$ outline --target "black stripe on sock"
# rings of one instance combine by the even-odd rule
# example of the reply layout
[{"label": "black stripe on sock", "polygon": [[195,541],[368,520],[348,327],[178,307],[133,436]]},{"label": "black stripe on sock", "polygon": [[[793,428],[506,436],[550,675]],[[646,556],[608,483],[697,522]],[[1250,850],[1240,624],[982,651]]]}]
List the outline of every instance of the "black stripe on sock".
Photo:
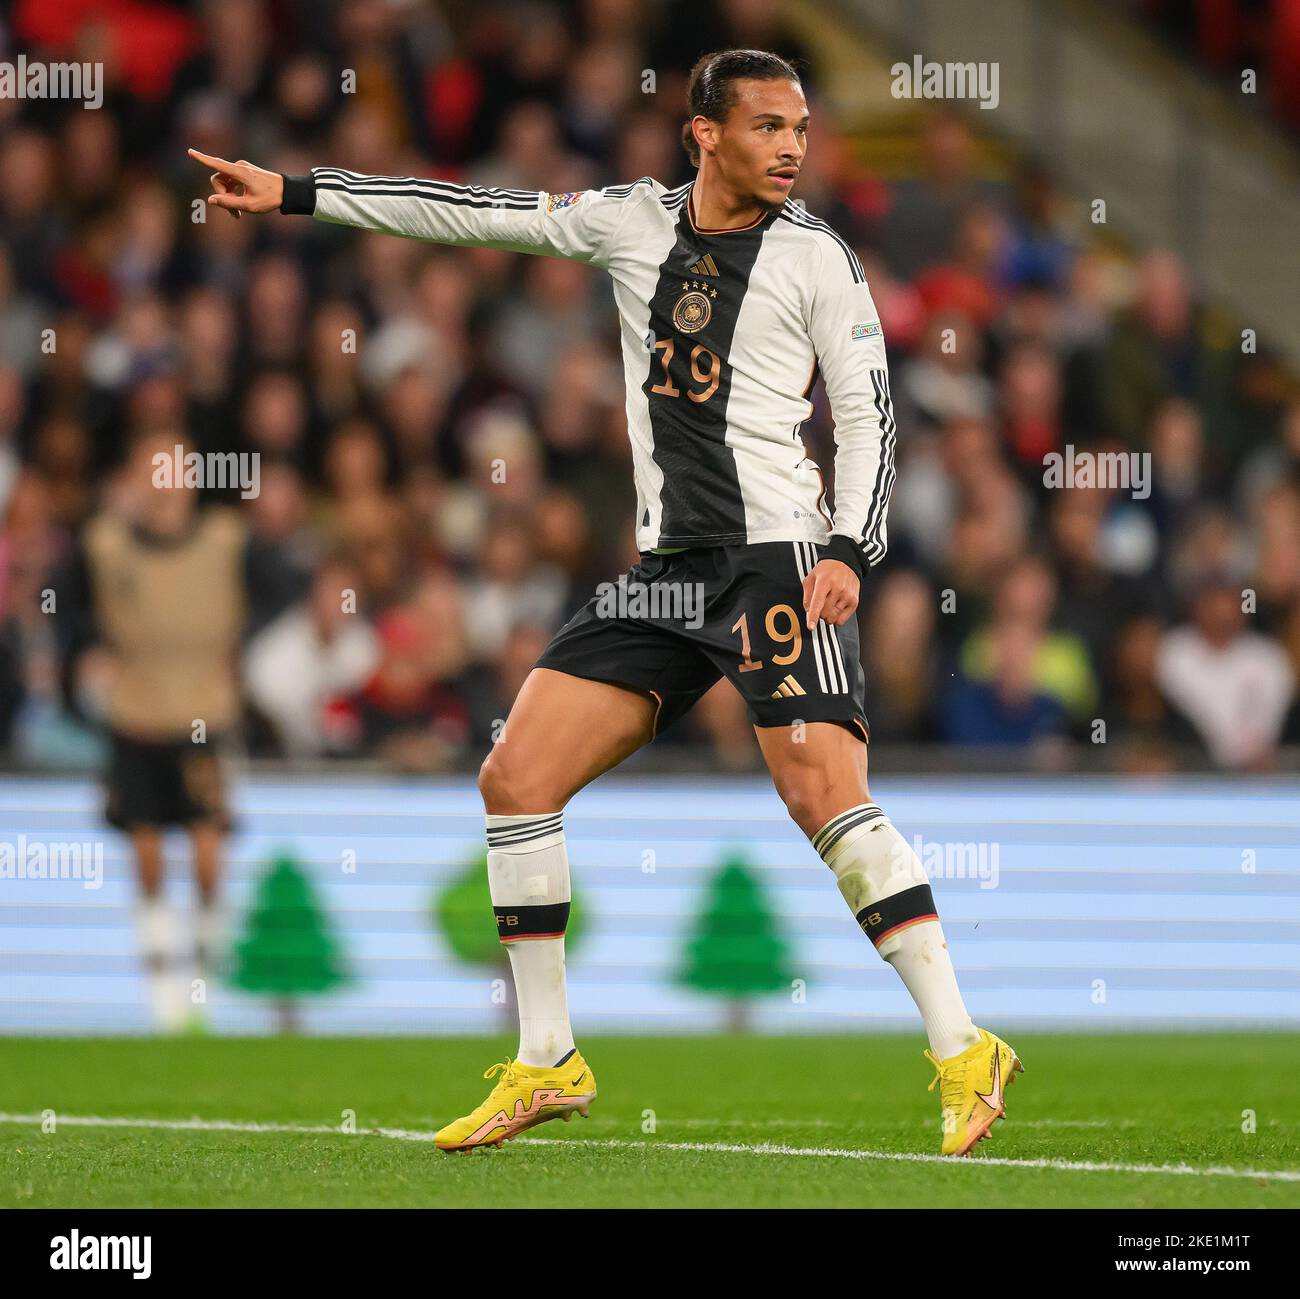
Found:
[{"label": "black stripe on sock", "polygon": [[845,834],[859,825],[879,819],[884,815],[882,810],[872,804],[856,810],[854,814],[838,824],[826,838],[822,840],[817,850],[824,859]]},{"label": "black stripe on sock", "polygon": [[911,923],[938,918],[930,885],[926,883],[909,888],[862,909],[855,917],[864,933],[878,946],[888,935]]},{"label": "black stripe on sock", "polygon": [[552,816],[506,826],[489,828],[487,832],[487,839],[490,846],[504,845],[537,837],[542,834],[555,832],[562,828],[562,815],[556,814]]},{"label": "black stripe on sock", "polygon": [[547,824],[540,824],[519,828],[506,834],[488,834],[487,841],[490,847],[502,847],[562,831],[562,826],[560,822]]},{"label": "black stripe on sock", "polygon": [[[834,817],[821,828],[812,838],[813,847],[817,848],[818,844],[823,841],[825,837],[847,819],[862,811],[876,807],[875,803],[866,803],[848,809]],[[806,571],[801,562],[799,569],[801,576],[806,575]]]},{"label": "black stripe on sock", "polygon": [[566,901],[561,903],[528,905],[494,906],[499,938],[504,943],[518,940],[560,936],[565,932],[571,904]]},{"label": "black stripe on sock", "polygon": [[489,840],[489,848],[495,850],[502,850],[540,839],[546,838],[563,831],[559,824],[524,835],[501,841],[495,840]]}]

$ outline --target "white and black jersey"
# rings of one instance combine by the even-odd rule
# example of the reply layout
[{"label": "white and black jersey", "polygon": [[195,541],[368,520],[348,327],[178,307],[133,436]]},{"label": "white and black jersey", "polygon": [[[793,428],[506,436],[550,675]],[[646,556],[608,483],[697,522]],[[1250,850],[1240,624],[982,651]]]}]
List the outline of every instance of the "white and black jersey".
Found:
[{"label": "white and black jersey", "polygon": [[[575,259],[609,271],[620,320],[638,508],[636,540],[639,550],[795,541],[825,545],[860,572],[886,554],[886,512],[894,479],[894,427],[883,333],[859,259],[836,232],[789,200],[738,230],[701,230],[694,217],[693,183],[670,190],[651,178],[609,188],[560,194],[491,188],[409,177],[377,177],[322,166],[306,177],[286,177],[283,212],[311,213],[321,220],[454,245],[478,245]],[[807,455],[800,431],[812,408],[809,397],[818,371],[824,377],[832,411],[836,444],[834,520],[827,512],[822,471]]]}]

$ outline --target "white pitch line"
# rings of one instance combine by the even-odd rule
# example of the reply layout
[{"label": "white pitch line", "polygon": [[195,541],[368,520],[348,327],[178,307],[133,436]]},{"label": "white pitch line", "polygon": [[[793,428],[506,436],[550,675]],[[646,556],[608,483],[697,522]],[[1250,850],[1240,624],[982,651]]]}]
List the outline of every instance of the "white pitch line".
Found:
[{"label": "white pitch line", "polygon": [[[826,1127],[844,1128],[853,1126],[842,1122],[819,1118],[772,1118],[768,1119],[704,1118],[665,1118],[657,1117],[658,1126],[717,1127]],[[1047,1119],[1018,1119],[1014,1121],[1016,1128],[1077,1128],[1088,1129],[1131,1128],[1139,1126],[1136,1120]],[[929,1129],[932,1125],[930,1121],[894,1120],[896,1125]]]},{"label": "white pitch line", "polygon": [[[660,1116],[656,1121],[660,1127],[836,1127],[852,1129],[854,1123],[843,1123],[831,1118],[664,1118]],[[1131,1118],[1019,1118],[1015,1122],[1016,1127],[1139,1127],[1139,1122]],[[917,1127],[928,1130],[932,1126],[930,1120],[910,1120],[898,1118],[894,1122],[899,1127]],[[591,1123],[602,1127],[615,1122],[614,1118],[598,1118]]]},{"label": "white pitch line", "polygon": [[[855,1159],[859,1160],[938,1164],[968,1168],[993,1166],[1079,1172],[1102,1172],[1186,1176],[1204,1176],[1300,1182],[1300,1170],[1261,1170],[1223,1166],[1198,1167],[1186,1164],[1132,1164],[1112,1162],[1078,1161],[1044,1158],[1035,1159],[982,1156],[960,1160],[933,1154],[876,1151],[856,1149],[809,1148],[763,1143],[753,1145],[683,1142],[642,1142],[617,1139],[572,1139],[574,1144],[638,1149],[655,1148],[683,1151]],[[534,1138],[532,1144],[568,1144],[564,1139]]]},{"label": "white pitch line", "polygon": [[[304,1135],[372,1135],[411,1141],[433,1141],[435,1133],[382,1128],[358,1129],[354,1133],[345,1131],[341,1126],[248,1121],[192,1119],[180,1120],[110,1116],[85,1116],[60,1114],[56,1110],[53,1115],[56,1128],[61,1125],[73,1126],[135,1129],[139,1128],[178,1131],[200,1131],[250,1133],[274,1133]],[[44,1115],[0,1113],[0,1124],[41,1126],[45,1120]]]},{"label": "white pitch line", "polygon": [[[524,1144],[571,1144],[589,1147],[781,1156],[803,1158],[838,1158],[874,1161],[941,1164],[947,1167],[1003,1167],[1044,1169],[1060,1171],[1223,1177],[1251,1180],[1300,1182],[1300,1170],[1235,1168],[1227,1166],[1198,1167],[1186,1164],[1135,1164],[1042,1158],[1024,1159],[983,1156],[968,1161],[931,1154],[793,1146],[768,1143],[751,1144],[639,1141],[620,1139],[558,1139],[532,1138]],[[55,1112],[55,1125],[114,1128],[312,1135],[357,1135],[426,1143],[434,1140],[435,1132],[388,1128],[359,1128],[352,1134],[337,1126],[248,1121],[192,1119],[180,1120],[114,1116],[61,1115]],[[41,1126],[44,1115],[0,1113],[0,1124]]]}]

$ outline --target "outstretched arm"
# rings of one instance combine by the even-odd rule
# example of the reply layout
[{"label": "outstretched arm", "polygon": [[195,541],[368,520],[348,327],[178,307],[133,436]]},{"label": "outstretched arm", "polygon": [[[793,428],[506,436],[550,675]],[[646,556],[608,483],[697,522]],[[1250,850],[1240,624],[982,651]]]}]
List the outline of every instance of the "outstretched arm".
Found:
[{"label": "outstretched arm", "polygon": [[566,194],[462,185],[444,180],[364,175],[333,167],[318,167],[304,177],[284,176],[241,162],[233,163],[190,150],[190,156],[213,169],[210,204],[233,213],[279,211],[396,235],[458,245],[481,245],[516,251],[562,257],[607,267],[614,233],[638,192],[634,184]]},{"label": "outstretched arm", "polygon": [[208,205],[229,211],[237,220],[244,213],[265,213],[279,210],[284,196],[284,177],[279,173],[268,171],[242,160],[232,163],[218,157],[203,154],[192,148],[187,150],[189,156],[213,171],[210,179],[214,192],[208,198]]}]

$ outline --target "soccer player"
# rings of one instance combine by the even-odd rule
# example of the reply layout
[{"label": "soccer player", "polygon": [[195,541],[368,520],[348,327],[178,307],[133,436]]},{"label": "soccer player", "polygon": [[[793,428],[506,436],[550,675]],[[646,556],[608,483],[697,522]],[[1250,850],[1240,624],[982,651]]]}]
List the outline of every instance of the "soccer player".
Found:
[{"label": "soccer player", "polygon": [[[203,1027],[202,1003],[193,1000],[186,970],[191,967],[205,983],[213,974],[222,932],[219,898],[221,861],[229,825],[223,741],[238,721],[239,688],[234,670],[244,618],[248,540],[242,521],[229,509],[200,509],[197,490],[182,483],[154,485],[159,456],[169,459],[184,440],[180,435],[146,433],[131,445],[120,497],[88,521],[72,560],[56,582],[66,692],[74,700],[84,654],[94,648],[107,657],[110,671],[103,711],[111,745],[106,782],[105,820],[129,836],[139,879],[138,921],[155,1026],[167,1032]],[[192,963],[183,952],[165,893],[164,833],[171,826],[184,827],[190,841],[195,879]]]},{"label": "soccer player", "polygon": [[[766,763],[788,811],[829,866],[856,920],[907,986],[922,1016],[941,1093],[944,1154],[966,1155],[1005,1111],[1003,1089],[1021,1065],[1010,1046],[972,1023],[961,998],[924,867],[868,791],[864,684],[855,614],[862,574],[885,554],[895,437],[884,339],[861,264],[840,235],[788,199],[805,155],[808,110],[796,70],[771,52],[732,49],[704,56],[691,72],[683,142],[699,175],[674,190],[649,177],[597,191],[558,194],[364,175],[325,166],[297,178],[189,152],[213,171],[211,205],[239,213],[276,210],[408,237],[566,257],[603,268],[611,275],[620,322],[637,499],[638,562],[621,581],[627,602],[614,610],[594,599],[557,633],[521,690],[478,779],[486,810],[489,884],[501,940],[509,947],[522,1029],[517,1058],[487,1072],[501,1076],[483,1104],[436,1134],[445,1151],[497,1144],[538,1123],[589,1109],[597,1085],[571,1034],[564,979],[564,933],[571,897],[562,812],[570,797],[682,715],[723,675],[743,694]],[[826,514],[822,476],[799,437],[817,371],[824,376],[835,422],[835,515]]]}]

